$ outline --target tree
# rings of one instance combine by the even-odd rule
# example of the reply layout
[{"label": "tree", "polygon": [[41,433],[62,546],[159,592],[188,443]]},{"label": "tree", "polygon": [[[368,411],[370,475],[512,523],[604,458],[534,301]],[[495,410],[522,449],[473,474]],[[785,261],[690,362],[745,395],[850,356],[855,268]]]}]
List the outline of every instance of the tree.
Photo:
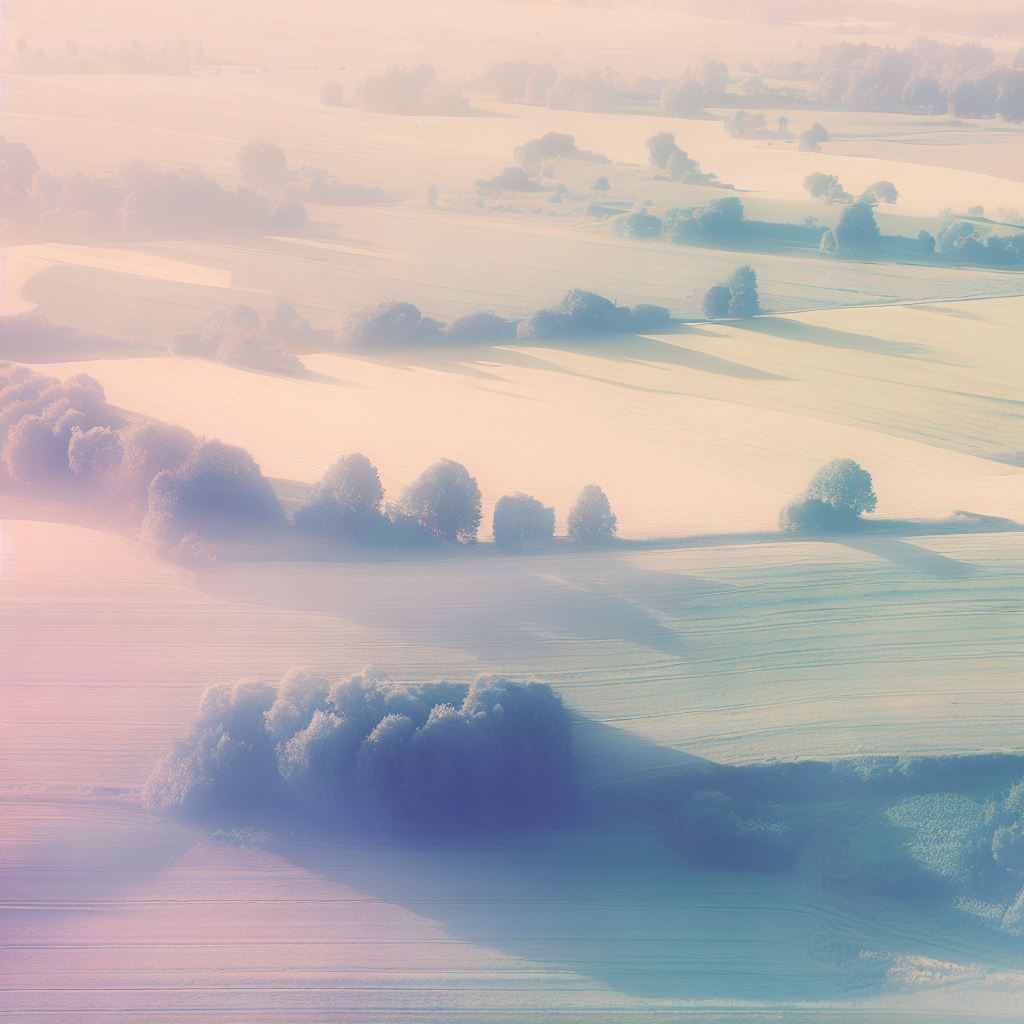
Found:
[{"label": "tree", "polygon": [[732,295],[731,289],[727,285],[717,284],[709,288],[705,294],[703,302],[703,309],[705,316],[709,319],[718,319],[728,316]]},{"label": "tree", "polygon": [[868,186],[857,201],[874,205],[878,203],[893,204],[897,202],[899,193],[891,181],[880,180]]},{"label": "tree", "polygon": [[495,543],[506,548],[520,548],[529,544],[540,544],[551,540],[554,532],[555,516],[554,509],[546,506],[531,496],[521,493],[509,496],[504,496],[496,503],[493,516],[493,534]]},{"label": "tree", "polygon": [[805,493],[805,499],[821,502],[830,506],[844,518],[853,519],[865,513],[874,511],[877,501],[873,486],[871,475],[852,459],[842,458],[832,461],[818,471],[811,480]]},{"label": "tree", "polygon": [[728,281],[728,286],[731,294],[729,306],[729,315],[736,317],[748,317],[753,316],[760,312],[760,305],[756,273],[750,265],[743,265],[733,272]]},{"label": "tree", "polygon": [[825,229],[821,235],[819,246],[820,252],[826,255],[835,256],[838,251],[838,245],[835,234],[831,229]]},{"label": "tree", "polygon": [[404,504],[407,511],[423,529],[435,537],[453,542],[470,543],[475,542],[481,518],[481,493],[476,480],[463,465],[448,459],[442,459],[424,471],[405,493]]},{"label": "tree", "polygon": [[611,186],[609,180],[606,176],[600,176],[595,179],[591,186],[592,191],[600,191],[605,192],[610,190]]},{"label": "tree", "polygon": [[674,153],[679,152],[679,148],[672,133],[664,132],[648,138],[644,144],[648,151],[648,159],[652,165],[661,169],[665,168],[669,159]]},{"label": "tree", "polygon": [[919,245],[922,252],[925,256],[934,256],[936,249],[936,240],[934,236],[926,230],[922,229],[917,236]]},{"label": "tree", "polygon": [[583,488],[569,513],[568,522],[568,535],[570,540],[581,542],[597,542],[610,540],[617,533],[617,518],[611,509],[610,503],[604,491],[598,485],[588,485]]},{"label": "tree", "polygon": [[239,149],[237,159],[242,178],[247,184],[266,195],[276,195],[282,190],[288,179],[287,157],[283,149],[275,143],[258,141],[244,145]]},{"label": "tree", "polygon": [[826,196],[830,190],[840,186],[839,178],[835,175],[830,175],[819,172],[815,172],[806,176],[804,180],[804,189],[814,198],[821,198]]},{"label": "tree", "polygon": [[367,539],[383,525],[383,518],[381,510],[384,494],[378,471],[371,461],[362,453],[354,453],[338,459],[328,470],[315,487],[306,504],[296,511],[295,520],[297,526],[311,531],[355,536]]},{"label": "tree", "polygon": [[874,249],[880,240],[880,233],[872,207],[859,201],[845,209],[835,230],[839,251],[864,252]]}]

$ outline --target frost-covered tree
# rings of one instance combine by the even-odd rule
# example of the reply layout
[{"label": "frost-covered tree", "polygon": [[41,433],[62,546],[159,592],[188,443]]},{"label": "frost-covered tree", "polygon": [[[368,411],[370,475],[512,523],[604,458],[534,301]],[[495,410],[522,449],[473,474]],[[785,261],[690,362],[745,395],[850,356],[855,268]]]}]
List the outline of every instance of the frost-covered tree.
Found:
[{"label": "frost-covered tree", "polygon": [[551,540],[554,532],[555,518],[554,510],[531,496],[521,493],[501,497],[494,507],[492,531],[495,543],[506,548],[519,548],[532,544],[540,544]]},{"label": "frost-covered tree", "polygon": [[426,532],[440,539],[461,543],[473,543],[476,539],[480,523],[482,496],[476,480],[463,465],[449,459],[442,459],[427,469],[406,491],[403,504],[405,510]]},{"label": "frost-covered tree", "polygon": [[606,541],[614,537],[617,531],[617,517],[612,511],[609,500],[600,486],[591,484],[584,487],[580,493],[568,516],[567,530],[570,540],[581,542],[591,542]]}]

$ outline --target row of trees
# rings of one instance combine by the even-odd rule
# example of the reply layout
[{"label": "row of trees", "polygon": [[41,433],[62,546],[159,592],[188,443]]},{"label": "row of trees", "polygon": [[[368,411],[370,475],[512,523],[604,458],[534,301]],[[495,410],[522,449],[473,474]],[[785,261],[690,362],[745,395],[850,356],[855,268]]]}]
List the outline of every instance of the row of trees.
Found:
[{"label": "row of trees", "polygon": [[[216,440],[198,439],[187,430],[151,421],[130,421],[107,405],[101,385],[92,378],[82,374],[63,382],[17,366],[0,370],[0,483],[41,493],[83,497],[117,519],[140,526],[144,535],[164,550],[191,557],[202,554],[202,542],[286,528],[288,519],[272,486],[248,451]],[[385,504],[379,472],[365,456],[353,453],[332,466],[293,516],[297,530],[363,544],[475,543],[481,522],[482,496],[477,481],[462,464],[444,458],[425,470],[396,502]],[[513,494],[496,502],[493,525],[496,544],[512,549],[550,542],[554,532],[554,511],[526,494]],[[574,542],[601,542],[614,537],[618,522],[602,489],[592,485],[584,488],[568,516],[567,533]]]},{"label": "row of trees", "polygon": [[[408,487],[398,503],[387,503],[378,470],[364,454],[354,453],[337,460],[314,487],[305,503],[295,512],[295,525],[300,531],[349,541],[376,543],[393,541],[440,540],[452,543],[475,543],[482,516],[482,495],[477,481],[462,464],[445,458],[428,468]],[[528,494],[518,493],[501,497],[494,507],[492,530],[495,543],[510,550],[542,545],[553,540],[556,512]],[[603,490],[594,484],[583,489],[568,516],[567,533],[570,540],[593,543],[610,540],[617,533],[617,519]]]}]

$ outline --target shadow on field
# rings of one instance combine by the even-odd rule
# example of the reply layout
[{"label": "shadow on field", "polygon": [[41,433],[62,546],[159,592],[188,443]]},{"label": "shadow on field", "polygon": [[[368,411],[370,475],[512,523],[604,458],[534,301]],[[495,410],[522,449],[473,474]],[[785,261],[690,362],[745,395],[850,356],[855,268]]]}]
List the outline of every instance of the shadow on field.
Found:
[{"label": "shadow on field", "polygon": [[868,335],[838,330],[818,325],[810,325],[796,320],[768,315],[752,318],[743,322],[743,329],[753,332],[766,334],[788,340],[835,348],[864,352],[878,355],[917,359],[933,362],[941,362],[931,357],[932,349],[914,343],[890,341]]}]

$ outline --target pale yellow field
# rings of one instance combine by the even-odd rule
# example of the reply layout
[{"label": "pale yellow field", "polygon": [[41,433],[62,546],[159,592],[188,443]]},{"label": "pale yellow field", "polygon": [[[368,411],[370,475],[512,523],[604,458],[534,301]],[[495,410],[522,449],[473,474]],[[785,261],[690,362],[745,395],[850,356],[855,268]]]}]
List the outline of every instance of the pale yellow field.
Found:
[{"label": "pale yellow field", "polygon": [[854,457],[873,472],[882,516],[941,519],[960,509],[1017,519],[1024,507],[1024,470],[983,457],[1017,450],[1024,439],[1016,406],[1021,360],[1015,323],[1024,300],[1014,300],[843,310],[760,319],[747,325],[705,327],[675,336],[531,347],[469,348],[368,357],[326,354],[305,357],[314,379],[285,379],[176,357],[57,364],[56,373],[89,372],[102,381],[112,402],[248,448],[268,475],[312,483],[339,455],[359,449],[375,461],[394,496],[426,465],[442,456],[461,460],[478,476],[488,509],[501,494],[525,490],[556,506],[561,517],[585,482],[603,484],[629,538],[771,529],[780,506],[799,493],[816,467],[837,456]]}]

